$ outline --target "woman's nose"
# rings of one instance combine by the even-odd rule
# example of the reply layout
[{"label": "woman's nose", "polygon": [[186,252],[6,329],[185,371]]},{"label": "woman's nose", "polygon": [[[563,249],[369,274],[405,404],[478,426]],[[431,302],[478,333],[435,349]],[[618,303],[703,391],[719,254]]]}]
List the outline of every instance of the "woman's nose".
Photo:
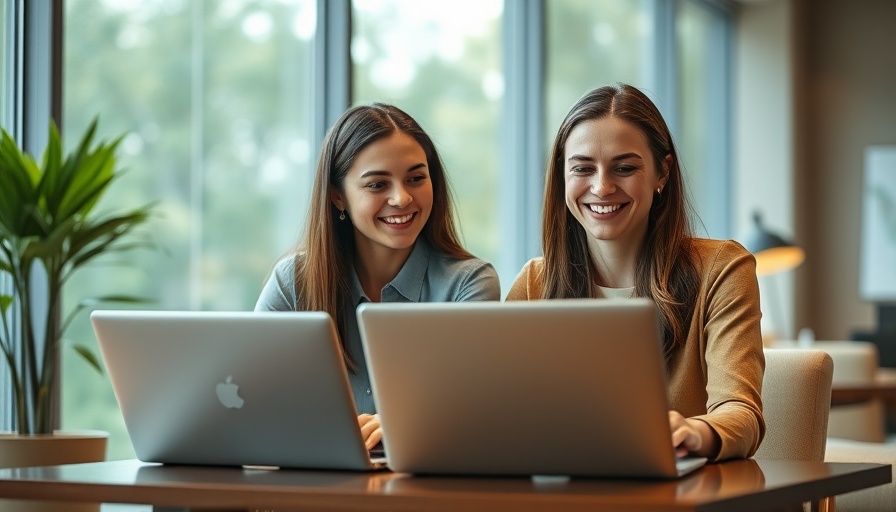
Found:
[{"label": "woman's nose", "polygon": [[599,197],[603,197],[612,194],[616,189],[615,183],[609,173],[598,171],[593,176],[591,182],[591,193]]},{"label": "woman's nose", "polygon": [[400,209],[406,207],[412,200],[412,196],[409,194],[407,192],[403,186],[399,186],[395,188],[393,193],[390,198],[389,205]]}]

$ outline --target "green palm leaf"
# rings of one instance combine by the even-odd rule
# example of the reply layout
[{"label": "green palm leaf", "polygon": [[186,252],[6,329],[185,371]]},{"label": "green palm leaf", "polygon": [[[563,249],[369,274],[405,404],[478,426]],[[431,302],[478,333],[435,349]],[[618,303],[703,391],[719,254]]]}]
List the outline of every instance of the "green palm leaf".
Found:
[{"label": "green palm leaf", "polygon": [[101,374],[103,373],[103,369],[98,358],[96,356],[94,352],[87,347],[79,344],[80,345],[74,345],[73,348],[80,357],[84,360],[99,373]]},{"label": "green palm leaf", "polygon": [[[63,334],[76,314],[100,302],[138,303],[146,300],[127,295],[117,294],[82,301],[62,319],[59,300],[65,283],[77,269],[99,256],[154,245],[144,240],[128,240],[134,229],[149,219],[151,205],[117,214],[97,215],[93,211],[111,185],[122,173],[116,167],[115,152],[122,138],[94,143],[98,123],[95,118],[81,138],[75,150],[66,155],[57,126],[51,122],[48,141],[39,166],[33,158],[21,150],[5,130],[0,138],[0,272],[13,281],[12,295],[0,295],[0,342],[12,381],[17,413],[17,430],[21,433],[48,433],[52,431],[49,410],[57,376],[55,365]],[[77,344],[72,347],[89,365],[102,373],[102,367],[96,355],[84,345]],[[32,314],[32,306],[48,301],[49,314]],[[43,267],[45,279],[33,280],[29,277],[37,266]],[[19,307],[11,307],[16,300]]]}]

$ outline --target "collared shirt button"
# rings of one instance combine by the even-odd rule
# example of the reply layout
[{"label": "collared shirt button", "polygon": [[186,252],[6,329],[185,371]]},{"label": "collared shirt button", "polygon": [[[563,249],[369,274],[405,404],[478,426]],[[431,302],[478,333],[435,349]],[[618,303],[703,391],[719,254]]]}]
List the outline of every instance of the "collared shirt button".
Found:
[{"label": "collared shirt button", "polygon": [[372,392],[370,388],[367,388],[366,391],[366,395],[368,395],[368,396],[372,394]]}]

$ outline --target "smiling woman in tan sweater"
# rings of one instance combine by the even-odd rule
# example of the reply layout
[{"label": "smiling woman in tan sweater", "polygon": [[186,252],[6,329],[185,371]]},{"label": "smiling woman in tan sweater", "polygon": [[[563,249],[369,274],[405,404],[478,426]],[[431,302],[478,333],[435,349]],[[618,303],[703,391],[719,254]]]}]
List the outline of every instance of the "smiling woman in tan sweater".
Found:
[{"label": "smiling woman in tan sweater", "polygon": [[594,89],[579,100],[567,114],[555,139],[546,178],[543,230],[543,257],[528,261],[509,290],[506,300],[599,297],[648,297],[654,300],[660,313],[669,380],[670,418],[673,445],[679,454],[693,454],[717,460],[750,456],[757,450],[765,432],[760,395],[764,366],[760,327],[759,296],[754,257],[736,242],[694,238],[689,224],[680,164],[669,130],[655,105],[640,90],[625,84]]}]

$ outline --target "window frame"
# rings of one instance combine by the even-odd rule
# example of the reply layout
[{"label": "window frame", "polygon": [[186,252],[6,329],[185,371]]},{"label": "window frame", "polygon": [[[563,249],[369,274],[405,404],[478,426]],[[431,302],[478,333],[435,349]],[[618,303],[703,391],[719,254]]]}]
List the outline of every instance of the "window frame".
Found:
[{"label": "window frame", "polygon": [[[704,207],[704,214],[695,228],[699,234],[705,228],[706,235],[712,238],[733,238],[733,183],[732,172],[734,159],[733,154],[733,61],[735,57],[734,46],[734,5],[728,0],[678,0],[679,5],[686,3],[705,10],[723,22],[713,27],[713,44],[709,45],[711,66],[721,71],[707,77],[709,96],[704,99],[708,104],[707,111],[713,114],[706,119],[709,134],[718,134],[717,139],[704,147],[710,166],[724,171],[703,176],[708,182],[705,194],[698,198],[690,198]],[[681,132],[680,119],[676,118],[672,137]],[[674,103],[678,105],[676,94]]]},{"label": "window frame", "polygon": [[545,8],[543,0],[505,1],[502,30],[504,81],[505,85],[501,129],[500,169],[502,186],[499,191],[500,212],[514,212],[500,217],[499,222],[502,252],[499,261],[494,262],[505,293],[518,272],[531,257],[541,254],[542,207],[547,150],[544,146],[545,134],[545,29],[544,18]]},{"label": "window frame", "polygon": [[[60,124],[61,116],[62,14],[63,0],[7,0],[5,7],[4,47],[7,51],[3,77],[5,96],[3,100],[9,109],[0,119],[3,126],[25,151],[39,158],[47,143],[49,131],[45,120],[51,119]],[[15,417],[11,386],[3,386],[4,392],[0,394],[0,430],[13,430]],[[36,297],[38,303],[31,305],[36,315],[42,315],[46,310],[47,296]],[[57,400],[51,407],[52,423],[58,427],[60,420],[60,405]],[[11,292],[11,283],[0,282],[2,290]],[[5,366],[0,373],[5,381],[8,372]],[[58,399],[60,382],[57,378],[55,395]],[[10,327],[14,333],[18,326],[14,322]]]}]

